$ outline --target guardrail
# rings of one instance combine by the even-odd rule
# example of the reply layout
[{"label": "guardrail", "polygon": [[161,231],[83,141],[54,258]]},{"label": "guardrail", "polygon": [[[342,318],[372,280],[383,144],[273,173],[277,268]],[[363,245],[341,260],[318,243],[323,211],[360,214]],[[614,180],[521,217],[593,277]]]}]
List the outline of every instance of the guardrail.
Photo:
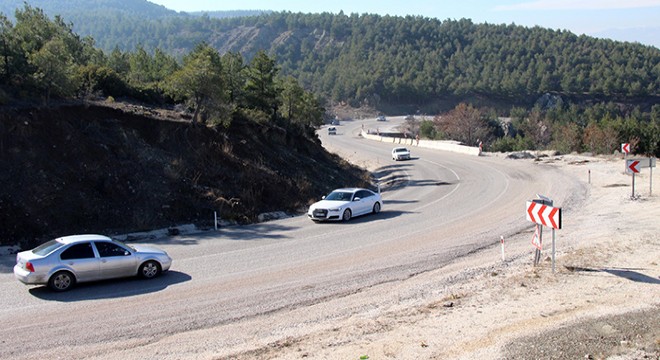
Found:
[{"label": "guardrail", "polygon": [[476,156],[480,156],[482,151],[480,147],[473,147],[462,145],[458,142],[454,141],[424,140],[418,140],[410,138],[403,138],[399,137],[385,136],[382,134],[372,134],[361,130],[361,136],[366,139],[383,142],[388,142],[394,144],[406,145],[454,152]]}]

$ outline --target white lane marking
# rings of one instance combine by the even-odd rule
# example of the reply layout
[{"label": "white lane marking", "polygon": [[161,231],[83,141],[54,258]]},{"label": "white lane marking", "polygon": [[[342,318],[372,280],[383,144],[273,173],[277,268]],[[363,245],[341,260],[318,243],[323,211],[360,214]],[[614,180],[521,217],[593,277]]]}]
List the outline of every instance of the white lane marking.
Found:
[{"label": "white lane marking", "polygon": [[412,210],[417,211],[418,211],[427,207],[435,204],[445,199],[451,195],[459,189],[461,184],[460,183],[461,178],[460,177],[454,170],[448,167],[430,160],[424,159],[423,160],[423,161],[428,162],[435,165],[445,169],[453,173],[457,181],[459,181],[454,189],[445,195],[431,202],[414,209]]}]

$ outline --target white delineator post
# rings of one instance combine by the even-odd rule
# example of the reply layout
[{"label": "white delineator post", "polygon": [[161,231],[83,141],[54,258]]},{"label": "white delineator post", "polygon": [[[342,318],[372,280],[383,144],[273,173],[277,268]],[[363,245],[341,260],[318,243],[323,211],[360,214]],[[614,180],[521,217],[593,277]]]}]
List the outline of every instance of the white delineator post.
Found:
[{"label": "white delineator post", "polygon": [[499,237],[501,238],[501,255],[503,263],[505,261],[504,246],[504,238],[503,236]]}]

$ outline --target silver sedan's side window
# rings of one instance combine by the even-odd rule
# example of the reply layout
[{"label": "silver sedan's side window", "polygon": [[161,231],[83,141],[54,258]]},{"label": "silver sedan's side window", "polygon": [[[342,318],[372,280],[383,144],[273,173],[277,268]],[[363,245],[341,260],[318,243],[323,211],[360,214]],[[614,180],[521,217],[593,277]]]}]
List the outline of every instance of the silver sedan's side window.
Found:
[{"label": "silver sedan's side window", "polygon": [[110,242],[95,242],[95,245],[99,253],[100,257],[128,256],[129,255],[128,251],[120,246]]},{"label": "silver sedan's side window", "polygon": [[71,246],[67,249],[63,251],[60,257],[63,260],[85,259],[90,258],[96,258],[90,242],[84,242],[86,243],[75,244]]}]

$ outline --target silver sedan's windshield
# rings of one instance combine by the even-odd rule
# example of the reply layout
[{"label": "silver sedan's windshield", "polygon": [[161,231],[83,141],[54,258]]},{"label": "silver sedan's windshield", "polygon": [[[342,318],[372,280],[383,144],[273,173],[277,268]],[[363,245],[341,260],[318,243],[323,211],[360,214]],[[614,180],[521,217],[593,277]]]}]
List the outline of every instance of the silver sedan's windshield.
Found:
[{"label": "silver sedan's windshield", "polygon": [[129,245],[118,240],[113,239],[113,242],[122,246],[126,248],[130,249],[134,251],[137,251],[133,246]]}]

